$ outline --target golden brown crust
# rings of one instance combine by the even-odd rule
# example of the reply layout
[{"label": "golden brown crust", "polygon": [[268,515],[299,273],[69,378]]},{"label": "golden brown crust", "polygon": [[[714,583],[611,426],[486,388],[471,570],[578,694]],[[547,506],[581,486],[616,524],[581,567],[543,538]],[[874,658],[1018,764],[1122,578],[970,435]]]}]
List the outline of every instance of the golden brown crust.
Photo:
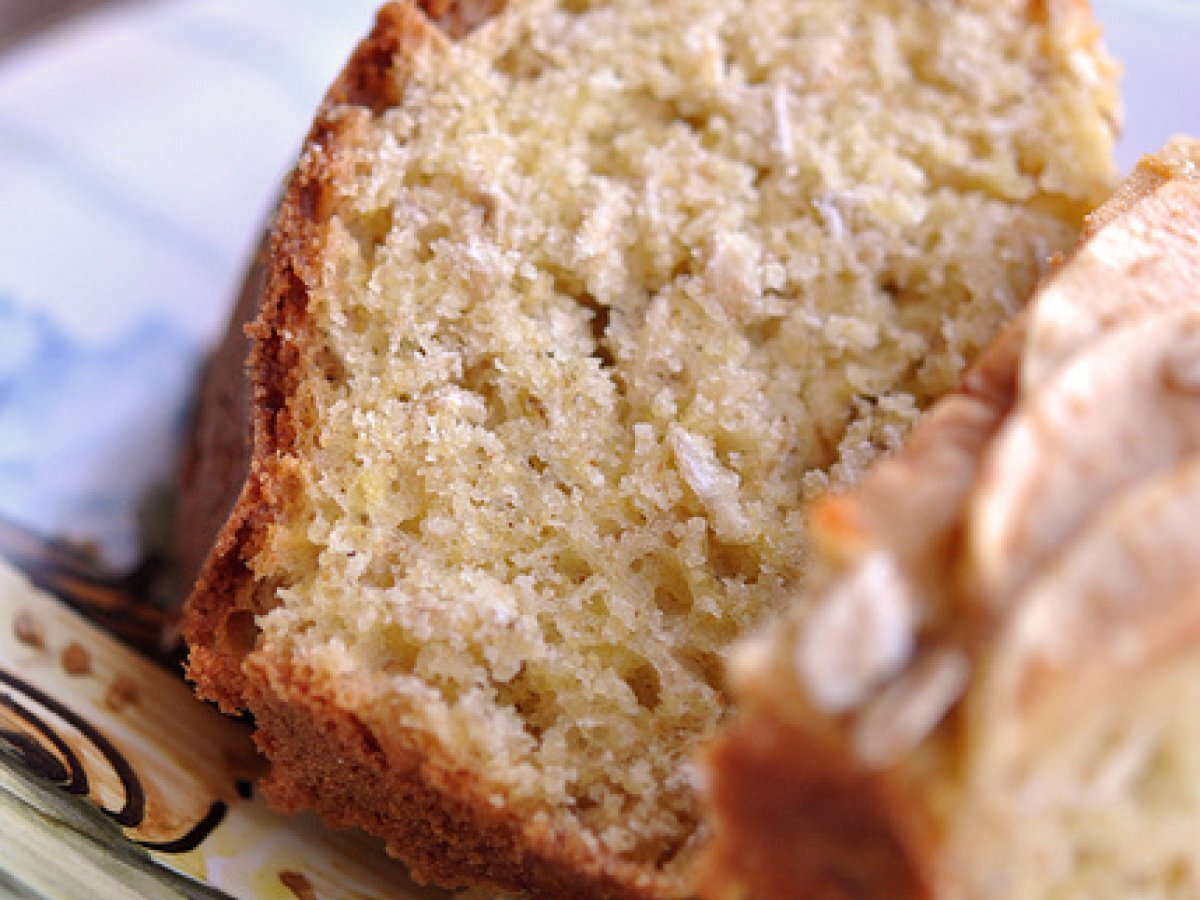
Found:
[{"label": "golden brown crust", "polygon": [[[253,441],[251,459],[235,505],[213,543],[185,609],[184,631],[192,650],[189,671],[201,692],[231,709],[243,709],[246,695],[241,664],[254,643],[245,626],[247,613],[262,612],[255,600],[253,578],[245,564],[270,517],[262,501],[275,492],[270,480],[279,459],[288,452],[295,437],[287,401],[293,390],[306,320],[307,277],[319,263],[319,232],[329,213],[329,151],[346,128],[346,117],[334,115],[339,106],[382,108],[395,93],[379,70],[392,71],[392,59],[408,34],[405,23],[413,13],[411,8],[393,5],[380,11],[374,31],[361,43],[327,97],[306,140],[300,162],[288,186],[269,242],[264,277],[249,279],[225,342],[233,345],[252,297],[257,304],[257,319],[244,330],[252,340],[248,369]],[[206,373],[205,382],[229,381],[228,366],[233,354],[221,354]],[[214,424],[228,426],[229,419],[217,416]],[[202,386],[200,402],[213,391]],[[184,481],[185,490],[199,479]]]},{"label": "golden brown crust", "polygon": [[361,721],[323,696],[320,685],[284,665],[255,674],[248,700],[258,727],[254,738],[273,766],[263,791],[276,807],[289,811],[316,809],[329,824],[357,827],[386,839],[390,850],[403,858],[415,878],[443,884],[461,884],[468,872],[472,880],[547,897],[625,898],[631,895],[629,888],[585,858],[563,858],[571,849],[549,832],[538,841],[517,839],[527,826],[479,798],[471,773],[438,771],[435,763],[418,752],[385,747]]},{"label": "golden brown crust", "polygon": [[[230,711],[250,711],[256,719],[256,741],[273,765],[265,792],[280,809],[314,809],[331,825],[360,827],[386,841],[390,851],[406,862],[416,877],[448,885],[489,884],[548,897],[611,898],[663,896],[671,891],[652,873],[589,849],[577,834],[567,834],[499,812],[486,798],[473,774],[439,767],[437,758],[404,747],[403,735],[389,734],[386,749],[364,724],[331,701],[329,688],[290,668],[287,661],[253,653],[258,632],[253,619],[274,603],[270,586],[257,584],[248,564],[289,492],[288,460],[304,410],[292,407],[307,328],[306,309],[309,286],[317,282],[323,233],[329,220],[339,143],[352,141],[356,123],[398,102],[404,61],[416,45],[439,38],[423,14],[405,3],[382,7],[373,31],[359,46],[320,109],[282,203],[271,240],[258,317],[245,331],[253,340],[249,363],[254,442],[247,475],[236,503],[215,540],[185,609],[184,630],[190,649],[188,672],[200,693]],[[463,34],[501,4],[485,0],[473,4],[431,3],[440,25],[451,35]],[[226,374],[210,373],[210,379],[228,381],[229,353],[222,357]],[[228,445],[231,416],[217,416]],[[184,540],[203,543],[202,528]],[[193,468],[193,483],[203,474]]]},{"label": "golden brown crust", "polygon": [[751,730],[730,731],[706,751],[706,764],[722,776],[714,782],[708,801],[721,812],[700,878],[702,896],[710,899],[819,897],[823,900],[924,900],[930,896],[929,826],[900,784],[886,774],[855,763],[836,744],[825,742],[810,730],[794,728],[764,710]]}]

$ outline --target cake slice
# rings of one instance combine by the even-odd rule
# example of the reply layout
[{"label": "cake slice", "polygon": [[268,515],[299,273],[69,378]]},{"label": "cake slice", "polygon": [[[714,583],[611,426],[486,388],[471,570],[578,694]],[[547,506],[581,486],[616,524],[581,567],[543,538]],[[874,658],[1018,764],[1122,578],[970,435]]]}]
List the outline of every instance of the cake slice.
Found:
[{"label": "cake slice", "polygon": [[[1063,268],[1043,286],[1034,316],[1029,350],[1022,364],[1022,382],[1026,390],[1036,390],[1075,350],[1118,321],[1131,324],[1140,315],[1178,305],[1177,286],[1195,275],[1190,266],[1200,228],[1200,210],[1189,198],[1194,189],[1190,175],[1197,165],[1193,140],[1177,139],[1144,161],[1121,186],[1113,198],[1089,217],[1085,232],[1088,238],[1073,256],[1071,266]],[[1106,229],[1113,218],[1125,217],[1133,205],[1137,207],[1136,228]]]},{"label": "cake slice", "polygon": [[[549,897],[685,896],[705,833],[691,758],[731,708],[722,670],[730,642],[791,604],[813,576],[804,502],[854,478],[948,388],[1026,298],[1047,256],[1073,242],[1083,214],[1111,189],[1115,71],[1081,2],[526,1],[505,5],[387,5],[320,110],[273,228],[249,360],[254,455],[186,608],[189,672],[202,696],[255,716],[258,743],[273,765],[265,790],[274,803],[372,831],[423,880],[524,889]],[[218,491],[221,480],[192,477],[191,492]]]},{"label": "cake slice", "polygon": [[1200,436],[1200,228],[1180,226],[1200,222],[1200,142],[1182,139],[1143,161],[1126,186],[1089,219],[1083,242],[1035,294],[1030,306],[959,391],[937,403],[898,454],[866,475],[856,490],[820,501],[813,517],[825,563],[825,583],[800,599],[785,618],[736,654],[737,721],[707,752],[715,835],[705,862],[704,897],[957,898],[968,900],[1165,898],[1200,896],[1200,773],[1194,748],[1200,731],[1200,554],[1197,543]]},{"label": "cake slice", "polygon": [[1187,456],[1200,452],[1200,396],[1185,369],[1200,367],[1200,309],[1188,306],[1177,292],[1174,309],[1160,310],[1132,323],[1116,322],[1077,351],[1074,358],[1024,399],[1020,411],[989,448],[971,512],[971,550],[978,590],[996,607],[1005,606],[1018,595],[1033,571],[1046,564],[1078,528],[1125,488]]}]

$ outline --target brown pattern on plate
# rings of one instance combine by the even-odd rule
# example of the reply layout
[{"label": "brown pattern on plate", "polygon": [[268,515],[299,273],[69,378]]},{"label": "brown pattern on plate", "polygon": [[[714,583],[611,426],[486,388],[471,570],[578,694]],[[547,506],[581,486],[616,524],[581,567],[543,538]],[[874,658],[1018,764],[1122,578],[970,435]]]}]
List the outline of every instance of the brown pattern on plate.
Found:
[{"label": "brown pattern on plate", "polygon": [[[9,523],[0,523],[0,751],[38,784],[54,784],[66,795],[89,801],[124,834],[124,847],[112,849],[114,857],[133,849],[172,869],[236,897],[362,897],[433,898],[447,895],[416,886],[378,844],[359,835],[329,831],[310,817],[280,815],[269,810],[251,787],[262,766],[243,724],[196,700],[163,647],[162,634],[171,634],[169,617],[135,593],[137,579],[97,571],[84,554],[41,540]],[[22,879],[11,856],[0,859],[0,875]],[[0,778],[0,800],[9,788]],[[6,837],[14,826],[3,821]],[[168,889],[164,896],[184,895]]]}]

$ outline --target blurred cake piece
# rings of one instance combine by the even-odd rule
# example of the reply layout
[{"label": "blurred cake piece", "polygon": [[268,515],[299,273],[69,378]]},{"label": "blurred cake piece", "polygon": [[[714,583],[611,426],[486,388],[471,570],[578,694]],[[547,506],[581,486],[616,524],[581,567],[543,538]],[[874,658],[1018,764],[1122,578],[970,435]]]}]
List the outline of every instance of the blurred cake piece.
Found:
[{"label": "blurred cake piece", "polygon": [[739,648],[732,670],[741,712],[705,758],[715,835],[703,865],[705,898],[959,898],[967,900],[1200,897],[1200,556],[1200,143],[1180,138],[1142,162],[1127,184],[1089,219],[1081,245],[1042,284],[1024,318],[1013,323],[956,392],[936,404],[897,455],[873,468],[854,491],[822,500],[812,512],[825,582],[774,628]]}]

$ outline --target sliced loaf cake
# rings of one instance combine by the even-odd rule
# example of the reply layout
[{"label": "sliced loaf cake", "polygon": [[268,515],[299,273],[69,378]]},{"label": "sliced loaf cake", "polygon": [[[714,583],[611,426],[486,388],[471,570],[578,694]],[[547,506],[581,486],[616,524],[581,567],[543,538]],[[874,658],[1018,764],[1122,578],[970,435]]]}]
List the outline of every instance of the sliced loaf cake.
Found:
[{"label": "sliced loaf cake", "polygon": [[690,759],[731,708],[722,673],[726,649],[749,628],[788,607],[809,581],[811,550],[803,505],[891,448],[1021,306],[1047,256],[1073,242],[1083,215],[1111,189],[1115,78],[1085,3],[1050,0],[748,0],[527,0],[506,5],[387,5],[319,112],[273,229],[249,362],[254,435],[248,472],[186,608],[191,674],[201,695],[254,715],[259,745],[274,765],[265,789],[276,804],[372,831],[421,878],[449,885],[491,884],[559,897],[677,896],[686,893],[704,832]]}]

